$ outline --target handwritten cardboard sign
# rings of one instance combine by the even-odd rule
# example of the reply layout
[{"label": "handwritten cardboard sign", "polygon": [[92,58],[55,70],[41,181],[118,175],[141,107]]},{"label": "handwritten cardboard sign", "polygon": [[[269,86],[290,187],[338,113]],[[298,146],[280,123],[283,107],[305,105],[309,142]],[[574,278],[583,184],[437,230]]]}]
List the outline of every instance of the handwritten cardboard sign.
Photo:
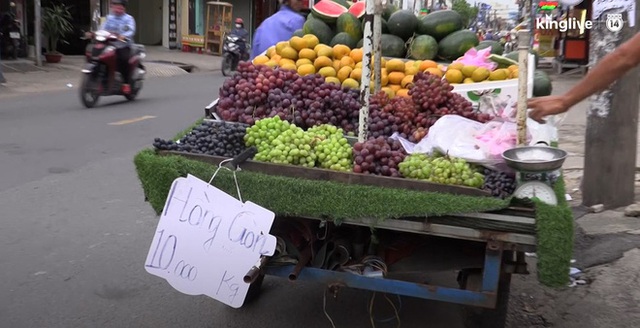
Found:
[{"label": "handwritten cardboard sign", "polygon": [[206,295],[232,307],[239,308],[244,302],[249,286],[242,278],[259,259],[262,255],[269,256],[274,254],[277,239],[268,233],[275,217],[274,213],[251,202],[242,203],[238,200],[204,181],[190,175],[186,178],[178,178],[173,182],[155,233],[145,264],[147,272],[165,279],[177,290],[188,295]]}]

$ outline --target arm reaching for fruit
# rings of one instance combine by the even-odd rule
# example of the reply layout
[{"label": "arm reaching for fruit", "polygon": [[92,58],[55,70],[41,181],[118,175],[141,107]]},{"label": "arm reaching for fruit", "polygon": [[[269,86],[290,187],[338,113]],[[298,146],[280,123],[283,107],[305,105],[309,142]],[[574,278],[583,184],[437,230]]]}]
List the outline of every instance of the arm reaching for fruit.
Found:
[{"label": "arm reaching for fruit", "polygon": [[540,123],[544,123],[543,117],[550,115],[554,115],[566,112],[573,106],[595,93],[603,90],[616,80],[625,74],[636,66],[640,64],[640,33],[637,33],[635,36],[606,56],[576,85],[570,90],[562,95],[549,96],[530,99],[527,105],[532,110],[529,114],[530,118]]}]

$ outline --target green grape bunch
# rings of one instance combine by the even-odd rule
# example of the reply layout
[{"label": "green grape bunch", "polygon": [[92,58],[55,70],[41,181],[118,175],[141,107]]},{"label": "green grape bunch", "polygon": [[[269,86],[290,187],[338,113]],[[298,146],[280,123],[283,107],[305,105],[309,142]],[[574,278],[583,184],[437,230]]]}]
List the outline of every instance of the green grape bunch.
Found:
[{"label": "green grape bunch", "polygon": [[413,154],[406,157],[404,161],[399,165],[399,170],[405,177],[415,179],[424,180],[430,182],[451,185],[459,185],[477,188],[481,188],[484,182],[484,176],[477,171],[475,167],[463,159],[448,156],[417,154]]}]

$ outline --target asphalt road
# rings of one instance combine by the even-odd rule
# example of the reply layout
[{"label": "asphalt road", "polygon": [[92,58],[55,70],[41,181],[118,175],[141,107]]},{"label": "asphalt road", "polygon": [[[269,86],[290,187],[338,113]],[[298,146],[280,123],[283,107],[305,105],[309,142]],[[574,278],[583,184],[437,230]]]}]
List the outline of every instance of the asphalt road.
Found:
[{"label": "asphalt road", "polygon": [[[323,310],[324,285],[294,283],[267,276],[260,298],[240,309],[233,309],[205,296],[188,296],[175,291],[167,282],[144,271],[144,262],[154,234],[157,218],[144,198],[132,161],[136,152],[150,145],[154,137],[170,138],[202,115],[204,105],[212,100],[223,80],[219,73],[148,79],[138,101],[127,103],[116,97],[102,99],[99,107],[88,110],[80,106],[76,90],[6,98],[0,103],[0,326],[5,327],[238,327],[332,327]],[[402,327],[460,327],[458,307],[432,302],[402,298],[401,304],[392,298],[399,305]],[[326,309],[337,327],[372,327],[368,309],[371,292],[342,289],[337,299],[327,294]],[[390,317],[393,312],[382,296],[376,298],[374,314],[377,319]],[[386,323],[376,322],[375,327],[397,327],[393,321]]]}]

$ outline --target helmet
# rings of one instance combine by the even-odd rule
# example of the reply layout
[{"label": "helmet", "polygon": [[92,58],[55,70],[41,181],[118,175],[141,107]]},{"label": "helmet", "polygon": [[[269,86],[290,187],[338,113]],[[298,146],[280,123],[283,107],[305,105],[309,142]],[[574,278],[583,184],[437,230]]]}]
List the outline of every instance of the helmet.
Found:
[{"label": "helmet", "polygon": [[121,5],[125,7],[127,6],[127,2],[129,1],[126,0],[111,0],[111,4],[117,4]]},{"label": "helmet", "polygon": [[235,20],[235,24],[244,24],[243,19],[241,18],[236,18]]}]

